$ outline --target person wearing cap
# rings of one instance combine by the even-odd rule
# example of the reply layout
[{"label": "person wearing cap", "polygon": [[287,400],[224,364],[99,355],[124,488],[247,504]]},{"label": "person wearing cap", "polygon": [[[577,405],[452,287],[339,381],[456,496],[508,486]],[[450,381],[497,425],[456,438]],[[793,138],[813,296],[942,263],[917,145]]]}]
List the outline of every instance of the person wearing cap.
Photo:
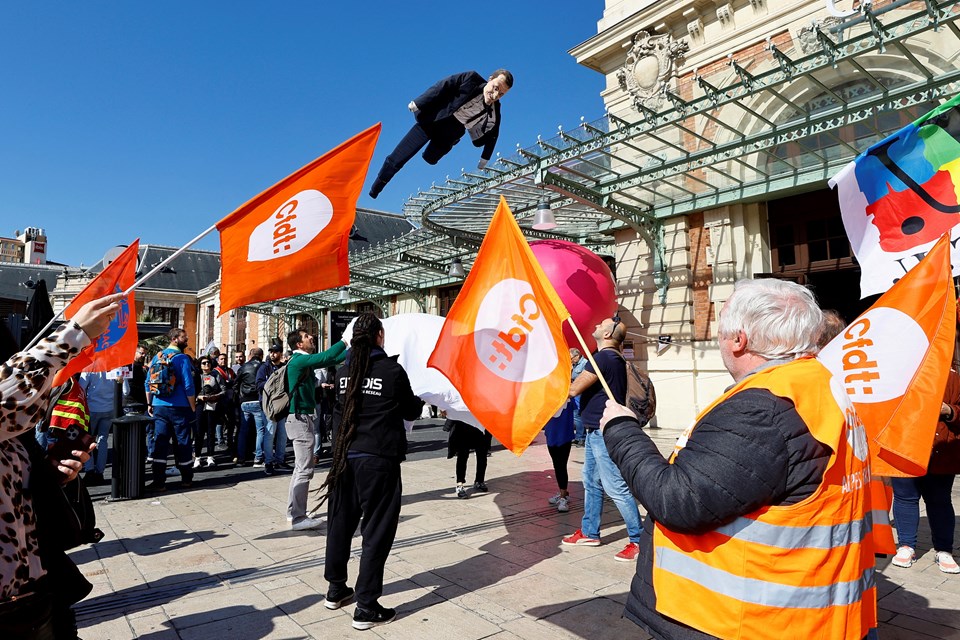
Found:
[{"label": "person wearing cap", "polygon": [[[287,440],[285,428],[286,417],[274,422],[266,418],[266,425],[263,437],[263,449],[265,461],[264,473],[271,476],[276,468],[291,469],[285,462],[285,455]],[[274,342],[269,348],[267,360],[261,364],[257,372],[256,383],[258,396],[262,396],[264,387],[269,377],[283,365],[283,346]]]}]

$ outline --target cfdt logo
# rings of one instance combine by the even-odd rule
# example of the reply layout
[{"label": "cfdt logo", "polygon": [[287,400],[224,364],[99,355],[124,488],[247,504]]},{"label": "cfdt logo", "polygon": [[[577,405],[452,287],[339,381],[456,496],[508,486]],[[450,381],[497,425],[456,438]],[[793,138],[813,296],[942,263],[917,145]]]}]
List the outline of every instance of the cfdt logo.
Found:
[{"label": "cfdt logo", "polygon": [[248,253],[248,262],[267,261],[288,256],[302,249],[315,239],[331,221],[333,216],[333,207],[330,201],[322,192],[310,189],[296,194],[280,206],[270,217],[255,228],[250,237]]},{"label": "cfdt logo", "polygon": [[902,396],[921,363],[929,345],[927,338],[920,326],[908,315],[898,310],[886,307],[879,307],[870,310],[847,327],[845,331],[820,352],[818,358],[837,378],[844,390],[855,403],[879,403]]},{"label": "cfdt logo", "polygon": [[506,279],[492,286],[480,304],[474,330],[474,343],[481,362],[493,373],[503,379],[513,382],[530,382],[544,378],[555,369],[559,361],[557,350],[550,330],[528,282],[517,279]]}]

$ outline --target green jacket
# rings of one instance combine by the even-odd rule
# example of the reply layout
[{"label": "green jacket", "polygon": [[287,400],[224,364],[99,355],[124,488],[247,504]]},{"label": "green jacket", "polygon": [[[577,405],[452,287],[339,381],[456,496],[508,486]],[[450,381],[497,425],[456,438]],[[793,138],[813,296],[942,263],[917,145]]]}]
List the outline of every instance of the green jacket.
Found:
[{"label": "green jacket", "polygon": [[314,414],[316,410],[316,401],[315,396],[316,380],[313,374],[314,370],[331,366],[342,360],[341,355],[346,351],[346,346],[343,341],[339,341],[329,349],[323,352],[308,355],[294,352],[287,366],[287,384],[291,396],[290,414]]}]

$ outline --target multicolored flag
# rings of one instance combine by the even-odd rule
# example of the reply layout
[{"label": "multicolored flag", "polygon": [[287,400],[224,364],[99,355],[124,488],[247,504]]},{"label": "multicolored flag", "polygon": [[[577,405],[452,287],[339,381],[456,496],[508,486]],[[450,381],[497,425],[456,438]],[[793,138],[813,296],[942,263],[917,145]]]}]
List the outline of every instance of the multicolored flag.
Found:
[{"label": "multicolored flag", "polygon": [[926,472],[953,354],[957,318],[955,293],[951,273],[949,236],[945,233],[925,257],[871,307],[854,321],[821,351],[818,358],[834,375],[852,401],[865,428],[870,445],[872,474],[886,476],[923,476]]},{"label": "multicolored flag", "polygon": [[[85,371],[107,371],[129,364],[133,361],[138,342],[135,297],[133,292],[119,301],[120,309],[106,331],[85,348],[57,373],[53,381],[54,387],[63,384],[75,373]],[[129,246],[75,297],[64,311],[64,316],[68,321],[86,303],[104,296],[125,291],[135,283],[139,243],[138,239]]]},{"label": "multicolored flag", "polygon": [[[960,95],[866,150],[829,181],[837,189],[844,227],[861,268],[861,297],[884,292],[916,264],[942,234],[949,231],[956,238],[960,238],[960,199]],[[960,275],[959,260],[954,275]]]},{"label": "multicolored flag", "polygon": [[440,336],[427,364],[443,373],[459,392],[464,403],[475,418],[505,446],[519,456],[549,419],[567,403],[571,365],[561,325],[570,315],[545,275],[502,196],[472,269],[445,320]]},{"label": "multicolored flag", "polygon": [[308,164],[255,197],[217,223],[221,244],[221,268],[220,313],[248,304],[319,291],[349,283],[348,244],[349,234],[354,222],[356,205],[381,128],[379,122]]}]

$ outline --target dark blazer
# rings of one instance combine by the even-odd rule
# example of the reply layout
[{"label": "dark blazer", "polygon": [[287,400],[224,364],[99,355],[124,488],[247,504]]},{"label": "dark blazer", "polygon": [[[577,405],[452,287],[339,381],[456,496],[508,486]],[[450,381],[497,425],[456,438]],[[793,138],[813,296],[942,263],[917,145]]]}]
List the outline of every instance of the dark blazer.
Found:
[{"label": "dark blazer", "polygon": [[[432,86],[414,100],[419,110],[415,115],[416,120],[432,138],[439,138],[452,145],[462,136],[465,130],[461,127],[432,127],[431,125],[447,118],[452,118],[455,112],[468,101],[481,94],[488,81],[481,75],[473,71],[467,71],[444,78]],[[495,127],[472,143],[476,146],[483,147],[481,158],[490,161],[499,135],[500,123],[500,104],[498,100],[493,106],[496,117]]]}]

